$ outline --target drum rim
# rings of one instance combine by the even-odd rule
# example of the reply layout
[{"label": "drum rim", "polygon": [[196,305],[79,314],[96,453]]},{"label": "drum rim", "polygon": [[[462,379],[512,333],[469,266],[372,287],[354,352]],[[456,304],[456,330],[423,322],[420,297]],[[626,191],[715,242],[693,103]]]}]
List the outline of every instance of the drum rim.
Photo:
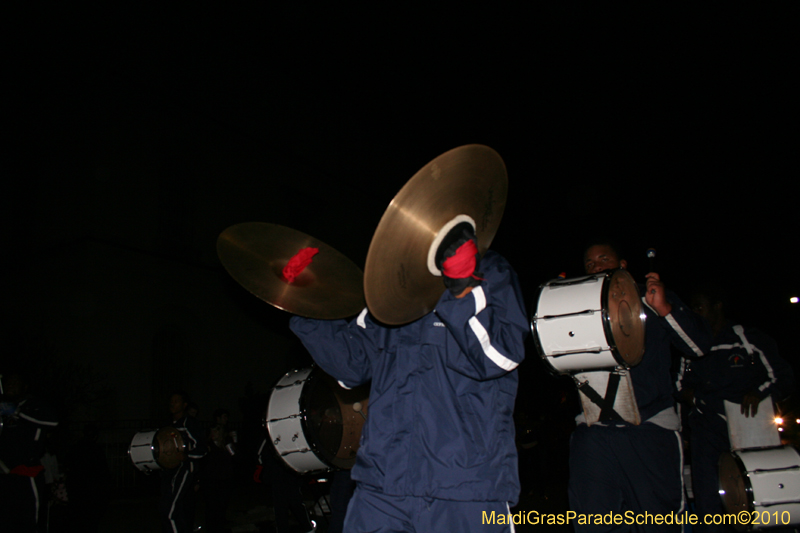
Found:
[{"label": "drum rim", "polygon": [[[769,446],[739,449],[726,452],[721,455],[720,460],[727,455],[731,456],[736,462],[737,467],[744,473],[743,477],[745,486],[745,493],[748,499],[748,513],[758,512],[755,503],[755,496],[750,476],[750,472],[742,459],[741,452],[752,452],[754,453],[766,451],[789,450],[793,451],[796,459],[800,461],[800,447],[792,443],[789,443],[776,446]],[[752,531],[769,530],[770,528],[756,528],[750,523],[744,528],[735,527],[739,531]],[[727,509],[722,501],[723,508],[727,513]],[[796,525],[791,522],[791,526]],[[797,468],[795,466],[790,468]],[[722,488],[720,482],[720,489]]]},{"label": "drum rim", "polygon": [[550,281],[546,282],[546,283],[539,285],[534,301],[534,305],[531,306],[533,313],[530,320],[530,327],[535,347],[540,357],[545,363],[547,370],[553,375],[563,375],[564,372],[557,370],[549,359],[544,350],[539,335],[535,319],[538,312],[539,302],[541,298],[541,294],[545,287],[549,286]]},{"label": "drum rim", "polygon": [[[732,457],[739,469],[745,488],[745,493],[747,498],[746,505],[748,514],[755,511],[754,498],[752,484],[746,468],[738,453],[734,450],[721,454],[719,461],[718,462],[718,478],[719,476],[719,464],[725,456]],[[718,489],[723,510],[727,513],[730,512],[727,508],[722,492],[723,489],[721,480],[718,479]],[[744,528],[742,529],[736,528],[740,531],[750,531],[753,527],[749,524]]]},{"label": "drum rim", "polygon": [[[303,395],[300,396],[300,408],[302,416],[300,422],[307,442],[316,455],[324,464],[328,465],[327,471],[339,470],[332,462],[323,451],[316,434],[310,431],[311,427],[308,418],[308,399]],[[316,365],[309,375],[308,380],[311,384],[318,382],[321,378],[321,369]]]},{"label": "drum rim", "polygon": [[[345,423],[345,414],[342,410],[341,398],[336,392],[337,381],[334,377],[327,373],[317,363],[312,364],[290,370],[279,377],[273,385],[267,403],[262,421],[262,426],[266,432],[266,436],[269,440],[273,455],[288,469],[301,475],[327,473],[340,470],[350,470],[355,466],[356,456],[349,459],[342,459],[336,456],[341,448],[337,449],[333,454],[329,454],[322,445],[319,435],[313,429],[309,415],[312,388],[320,386],[332,395],[336,406],[340,411],[342,419],[342,439],[344,439]],[[313,456],[324,467],[301,471],[284,458],[292,453],[284,455],[280,453],[272,440],[272,436],[269,425],[269,412],[278,384],[293,372],[308,371],[301,385],[302,389],[298,398],[298,413],[295,417],[300,425],[300,430],[308,446],[308,450]],[[365,384],[352,388],[354,392],[360,390],[364,395],[360,402],[369,402],[369,390]],[[355,445],[356,449],[360,448],[360,435]],[[364,432],[365,420],[360,433]]]},{"label": "drum rim", "polygon": [[316,442],[316,438],[309,438],[310,433],[307,421],[307,411],[302,392],[298,400],[299,410],[298,416],[302,431],[310,450],[318,460],[326,466],[325,468],[320,468],[303,472],[299,471],[286,461],[280,453],[272,440],[272,436],[268,426],[269,420],[269,408],[278,384],[283,378],[293,372],[311,368],[304,382],[308,383],[323,370],[315,363],[313,364],[293,369],[281,375],[274,383],[265,410],[264,421],[263,425],[274,457],[286,468],[295,473],[301,475],[314,475],[324,473],[328,473],[339,469],[333,465],[322,455]]},{"label": "drum rim", "polygon": [[[603,324],[606,340],[611,350],[613,356],[620,366],[626,369],[631,368],[641,363],[642,356],[636,364],[632,365],[625,361],[621,354],[613,335],[611,319],[608,313],[608,297],[610,289],[611,281],[616,274],[620,272],[624,272],[631,278],[632,284],[636,292],[636,299],[640,300],[641,297],[638,286],[633,278],[627,270],[623,268],[604,270],[603,272],[597,274],[605,274],[605,278],[601,290],[601,297]],[[643,335],[646,335],[646,320],[642,319]]]},{"label": "drum rim", "polygon": [[[632,368],[622,357],[616,344],[613,340],[613,333],[611,327],[610,317],[608,316],[607,305],[610,280],[617,271],[626,269],[618,268],[572,278],[564,279],[558,278],[547,281],[539,286],[532,308],[534,309],[530,322],[530,326],[535,346],[541,359],[545,361],[548,371],[554,375],[574,375],[580,373],[606,370],[611,372],[620,369],[626,370]],[[596,368],[582,369],[559,370],[552,364],[551,357],[545,353],[540,339],[536,322],[541,295],[545,288],[559,282],[570,281],[574,284],[590,279],[600,280],[602,277],[601,300],[602,313],[601,317],[604,333],[611,355],[617,363],[617,366],[600,369]],[[633,282],[637,292],[637,298],[639,298],[637,284]]]},{"label": "drum rim", "polygon": [[[302,417],[301,422],[307,442],[314,450],[318,458],[329,467],[326,471],[351,470],[355,465],[356,459],[355,455],[352,459],[341,459],[337,457],[339,448],[331,455],[323,448],[319,435],[311,429],[311,422],[307,415],[309,411],[307,403],[311,398],[310,394],[306,396],[301,394],[301,409]],[[313,379],[321,384],[317,386],[326,387],[325,381],[330,381],[328,390],[333,396],[335,404],[339,411],[342,422],[342,440],[345,435],[345,418],[346,414],[342,409],[341,399],[336,392],[336,387],[340,385],[334,377],[327,373],[320,367],[316,366],[309,376],[309,380]],[[356,391],[364,386],[360,385],[348,390]],[[349,464],[349,467],[341,466],[336,462]],[[360,449],[360,435],[356,446]],[[363,400],[368,402],[369,395]],[[361,427],[361,433],[366,422]]]},{"label": "drum rim", "polygon": [[[184,439],[184,435],[188,430],[175,427],[174,425],[170,424],[157,430],[153,437],[153,441],[151,444],[151,449],[155,454],[155,442],[159,432],[165,429],[171,428],[180,434],[183,447],[187,452],[188,446]],[[155,460],[159,467],[165,470],[173,470],[179,468],[186,460],[186,456],[177,466],[171,467],[166,466],[159,460],[161,452],[159,443],[158,457]]]},{"label": "drum rim", "polygon": [[[155,440],[159,430],[157,429],[148,428],[135,432],[129,444],[127,452],[129,459],[136,469],[147,474],[164,468],[158,461],[155,456]],[[144,434],[153,432],[152,438],[150,440],[150,447],[152,460],[157,468],[146,467],[143,469],[139,467],[137,462],[133,458],[132,453],[133,443],[137,436],[137,435]]]}]

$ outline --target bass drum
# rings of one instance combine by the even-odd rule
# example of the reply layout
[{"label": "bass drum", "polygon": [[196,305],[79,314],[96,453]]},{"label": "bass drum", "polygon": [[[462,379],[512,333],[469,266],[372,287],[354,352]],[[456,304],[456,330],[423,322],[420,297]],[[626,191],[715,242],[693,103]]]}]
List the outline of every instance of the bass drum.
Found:
[{"label": "bass drum", "polygon": [[291,371],[284,375],[273,388],[268,405],[265,424],[276,452],[289,467],[301,474],[336,469],[349,469],[354,465],[363,425],[367,415],[368,387],[363,386],[348,390],[343,388],[331,377],[315,366]]},{"label": "bass drum", "polygon": [[800,454],[797,449],[790,445],[772,448],[736,450],[722,454],[719,461],[719,473],[720,493],[725,511],[732,514],[743,512],[749,513],[751,519],[749,524],[744,525],[738,522],[735,526],[738,531],[758,530],[778,526],[800,526]]},{"label": "bass drum", "polygon": [[128,453],[135,467],[144,472],[162,469],[170,469],[178,467],[185,458],[185,446],[183,435],[180,430],[169,426],[156,430],[148,430],[139,432],[135,434],[129,447]]},{"label": "bass drum", "polygon": [[541,286],[531,328],[539,353],[555,373],[570,374],[596,370],[609,370],[619,367],[630,367],[639,363],[644,353],[645,316],[637,285],[626,270],[618,269],[578,278],[553,280]]}]

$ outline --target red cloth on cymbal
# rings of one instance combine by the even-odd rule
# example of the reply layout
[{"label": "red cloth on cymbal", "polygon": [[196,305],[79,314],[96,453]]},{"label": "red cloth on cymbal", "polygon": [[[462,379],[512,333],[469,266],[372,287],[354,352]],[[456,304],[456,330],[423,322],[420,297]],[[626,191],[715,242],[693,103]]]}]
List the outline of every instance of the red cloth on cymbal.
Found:
[{"label": "red cloth on cymbal", "polygon": [[9,471],[10,474],[24,476],[33,478],[37,476],[40,472],[44,470],[44,466],[40,465],[33,466],[19,465]]},{"label": "red cloth on cymbal", "polygon": [[319,252],[318,248],[307,247],[302,249],[293,257],[290,260],[284,268],[282,272],[284,280],[291,284],[295,279],[312,261],[313,256]]},{"label": "red cloth on cymbal", "polygon": [[476,266],[476,255],[478,251],[474,241],[469,239],[457,249],[455,254],[444,261],[442,265],[443,275],[452,279],[460,279],[473,276]]}]

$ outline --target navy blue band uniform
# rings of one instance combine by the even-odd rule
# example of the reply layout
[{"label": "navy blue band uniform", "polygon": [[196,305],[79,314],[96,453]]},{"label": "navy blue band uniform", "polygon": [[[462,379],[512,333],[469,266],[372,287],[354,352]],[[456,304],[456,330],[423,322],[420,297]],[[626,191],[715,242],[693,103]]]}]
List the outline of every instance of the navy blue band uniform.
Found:
[{"label": "navy blue band uniform", "polygon": [[366,309],[353,321],[327,321],[293,317],[290,324],[318,364],[344,386],[355,387],[371,380],[370,407],[352,477],[360,485],[349,508],[346,526],[360,520],[357,501],[362,490],[386,497],[410,497],[467,502],[499,502],[504,508],[517,502],[519,491],[513,412],[518,379],[515,369],[525,356],[523,344],[529,325],[515,272],[501,256],[489,250],[482,260],[483,282],[462,299],[445,290],[432,313],[400,327],[386,327],[374,321]]},{"label": "navy blue band uniform", "polygon": [[[644,310],[646,314],[645,351],[640,363],[630,369],[636,400],[642,423],[634,425],[622,421],[607,425],[595,424],[587,426],[581,416],[570,442],[570,465],[569,498],[571,511],[588,514],[630,511],[656,513],[680,512],[684,507],[682,472],[683,460],[679,418],[675,409],[674,386],[671,371],[671,345],[690,356],[700,357],[710,349],[712,337],[707,322],[693,312],[673,293],[667,290],[666,295],[673,308],[667,316],[661,317],[645,303]],[[641,526],[641,530],[665,531],[672,527],[677,531],[681,526]],[[576,530],[603,531],[615,526],[598,526],[584,527],[576,525]]]}]

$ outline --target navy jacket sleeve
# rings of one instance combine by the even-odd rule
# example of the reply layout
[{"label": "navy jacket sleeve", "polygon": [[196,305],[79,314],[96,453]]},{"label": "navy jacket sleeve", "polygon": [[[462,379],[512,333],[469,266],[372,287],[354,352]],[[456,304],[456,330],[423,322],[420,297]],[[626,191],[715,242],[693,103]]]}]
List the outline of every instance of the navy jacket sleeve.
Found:
[{"label": "navy jacket sleeve", "polygon": [[770,395],[776,400],[782,400],[791,393],[795,384],[792,367],[779,355],[777,345],[772,338],[756,330],[749,329],[745,332],[745,338],[753,352],[754,359],[762,365],[766,375],[764,380],[757,384],[758,395],[763,399]]},{"label": "navy jacket sleeve", "polygon": [[24,420],[33,425],[41,428],[56,427],[58,422],[50,410],[47,405],[35,398],[31,398],[20,402],[17,415],[20,419]]},{"label": "navy jacket sleeve", "polygon": [[488,251],[481,262],[484,280],[465,297],[458,299],[446,290],[434,310],[461,348],[461,354],[449,353],[447,364],[452,370],[478,380],[495,378],[515,369],[524,358],[524,340],[529,330],[529,325],[516,275],[512,268],[499,254]]},{"label": "navy jacket sleeve", "polygon": [[[673,293],[668,291],[667,296],[672,306],[672,311],[664,317],[658,317],[654,319],[665,322],[665,329],[669,332],[672,344],[686,354],[693,357],[700,357],[709,352],[713,343],[713,336],[710,326],[706,320],[694,312]],[[648,316],[648,320],[653,319]]]},{"label": "navy jacket sleeve", "polygon": [[34,397],[28,397],[20,401],[16,406],[16,413],[5,420],[6,425],[2,429],[2,438],[0,438],[0,476],[19,465],[34,466],[40,464],[40,460],[45,451],[45,434],[47,430],[56,427],[58,423],[48,405],[44,402]]},{"label": "navy jacket sleeve", "polygon": [[371,361],[378,351],[376,341],[380,329],[370,320],[366,308],[358,318],[349,323],[344,320],[322,320],[293,316],[290,321],[290,328],[298,336],[317,364],[327,373],[347,387],[354,387],[365,383],[371,379]]},{"label": "navy jacket sleeve", "polygon": [[187,456],[189,459],[195,461],[200,459],[206,455],[208,450],[207,443],[203,429],[200,423],[193,418],[186,416],[182,426],[190,442],[189,450]]}]

